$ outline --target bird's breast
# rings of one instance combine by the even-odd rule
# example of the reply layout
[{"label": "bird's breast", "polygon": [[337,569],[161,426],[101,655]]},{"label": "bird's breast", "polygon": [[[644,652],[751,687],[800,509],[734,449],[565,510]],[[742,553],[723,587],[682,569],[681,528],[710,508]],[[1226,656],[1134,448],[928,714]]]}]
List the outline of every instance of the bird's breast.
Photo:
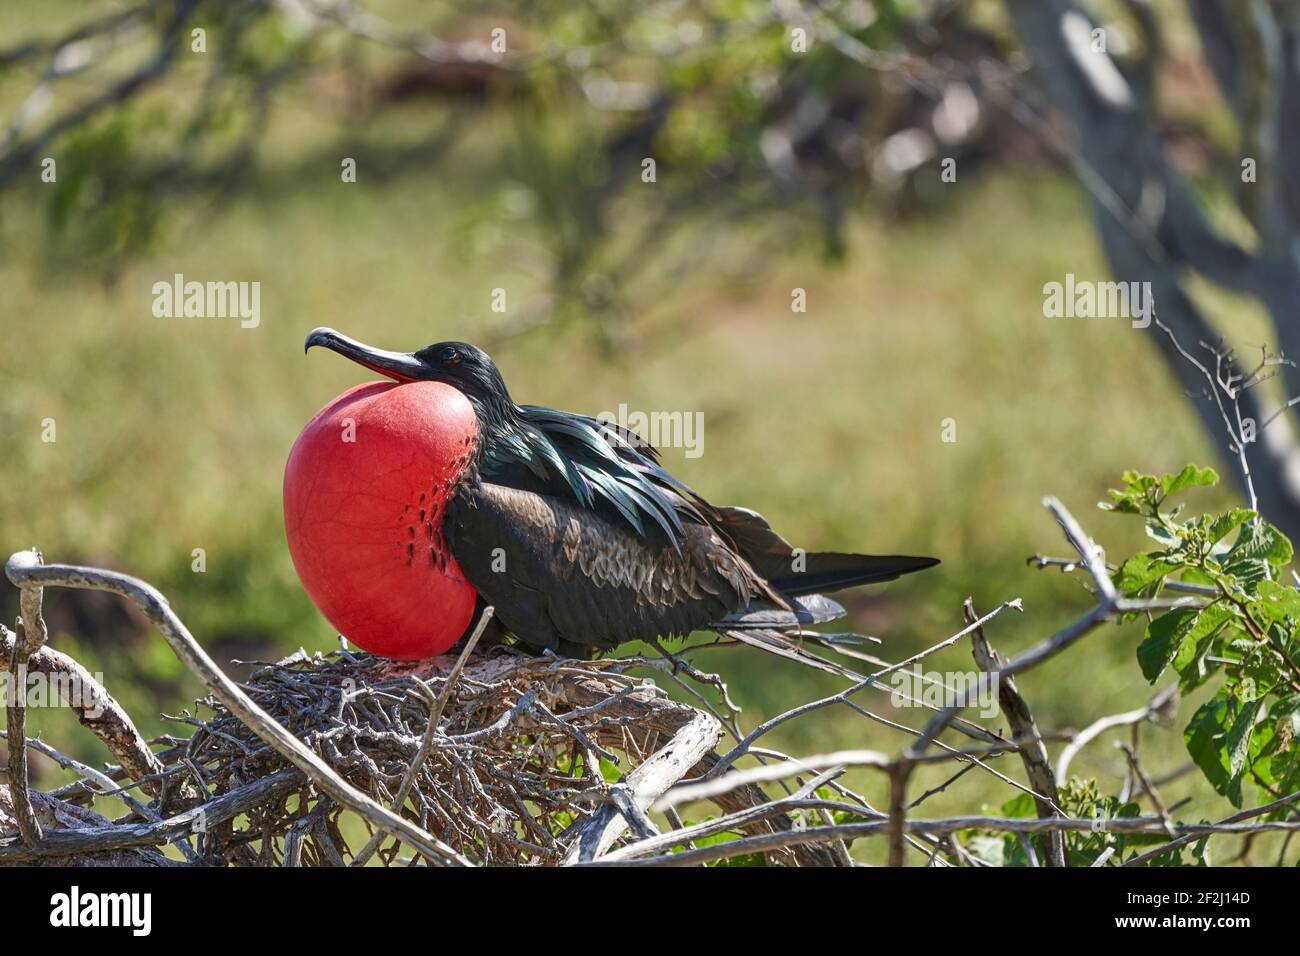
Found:
[{"label": "bird's breast", "polygon": [[296,571],[314,602],[338,630],[363,648],[388,656],[406,658],[439,653],[456,640],[467,622],[477,595],[450,554],[442,529],[447,503],[473,464],[477,431],[474,413],[459,391],[436,382],[407,384],[373,383],[352,389],[322,409],[298,437],[285,468],[284,502],[286,532]]}]

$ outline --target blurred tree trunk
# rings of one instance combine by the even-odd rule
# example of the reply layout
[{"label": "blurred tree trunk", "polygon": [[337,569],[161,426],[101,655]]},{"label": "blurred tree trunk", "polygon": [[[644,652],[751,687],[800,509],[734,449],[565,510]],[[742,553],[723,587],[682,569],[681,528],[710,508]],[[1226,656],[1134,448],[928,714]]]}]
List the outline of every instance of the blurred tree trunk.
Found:
[{"label": "blurred tree trunk", "polygon": [[[1006,0],[1012,22],[1048,98],[1073,128],[1079,161],[1075,169],[1089,191],[1101,243],[1117,280],[1150,282],[1157,315],[1189,350],[1221,336],[1186,293],[1185,280],[1192,273],[1259,302],[1271,317],[1280,349],[1286,356],[1300,356],[1300,92],[1300,3],[1295,0],[1186,0],[1209,67],[1238,123],[1238,156],[1223,172],[1240,210],[1258,234],[1257,248],[1248,250],[1216,232],[1198,206],[1187,183],[1171,164],[1154,118],[1162,45],[1159,23],[1144,0],[1128,0],[1126,5],[1147,47],[1139,68],[1125,71],[1093,42],[1096,25],[1075,0]],[[1281,415],[1247,450],[1260,510],[1292,538],[1300,541],[1300,454],[1291,413]],[[1171,341],[1152,325],[1148,329],[1173,373],[1189,391],[1199,394],[1207,387],[1202,373],[1181,357]],[[1276,408],[1260,390],[1242,394],[1241,409],[1261,427]],[[1222,418],[1213,401],[1195,401],[1198,414],[1218,445],[1228,440]],[[1300,396],[1300,370],[1285,368],[1287,395]],[[1253,160],[1254,182],[1243,180],[1244,161]]]}]

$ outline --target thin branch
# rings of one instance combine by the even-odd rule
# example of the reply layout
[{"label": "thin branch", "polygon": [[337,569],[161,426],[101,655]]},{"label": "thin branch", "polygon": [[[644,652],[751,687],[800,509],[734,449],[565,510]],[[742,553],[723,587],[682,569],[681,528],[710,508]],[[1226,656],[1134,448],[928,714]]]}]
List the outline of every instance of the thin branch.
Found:
[{"label": "thin branch", "polygon": [[1172,685],[1158,693],[1144,706],[1128,712],[1102,717],[1074,736],[1062,750],[1057,763],[1056,777],[1061,780],[1068,780],[1068,771],[1071,763],[1080,750],[1103,733],[1116,727],[1135,725],[1152,719],[1157,715],[1167,713],[1177,696],[1177,685]]},{"label": "thin branch", "polygon": [[[660,795],[679,780],[707,754],[711,751],[722,735],[722,728],[712,716],[697,711],[695,717],[682,727],[665,746],[650,757],[628,775],[622,785],[629,790],[636,807],[643,810],[659,805]],[[614,802],[601,807],[583,824],[565,857],[566,864],[592,861],[605,853],[630,822]]]},{"label": "thin branch", "polygon": [[[1059,815],[1059,795],[1056,777],[1052,772],[1047,752],[1029,707],[1016,686],[1014,679],[1008,678],[997,683],[996,687],[1000,706],[1014,735],[1028,740],[1019,751],[1031,787],[1044,796],[1036,799],[1037,812],[1042,819]],[[987,640],[982,628],[977,628],[972,635],[972,655],[983,673],[992,674],[999,668],[999,660],[997,654]],[[1057,831],[1049,835],[1048,865],[1059,868],[1066,866],[1065,837]],[[972,600],[968,597],[962,606],[966,620],[972,622],[977,619]]]},{"label": "thin branch", "polygon": [[[11,736],[7,762],[10,794],[13,804],[15,820],[22,839],[28,846],[38,845],[42,838],[42,829],[30,802],[27,749],[23,744],[26,738],[25,722],[26,700],[25,680],[27,661],[35,642],[28,639],[28,628],[21,617],[16,624],[16,633],[9,662],[9,672],[17,678],[16,684],[6,703],[8,732]],[[41,620],[39,595],[35,598],[34,609],[24,593],[23,609],[34,625]],[[45,631],[42,624],[39,632]]]},{"label": "thin branch", "polygon": [[[1220,832],[1219,828],[1227,828],[1239,825],[1244,822],[1289,806],[1300,800],[1300,790],[1262,806],[1242,811],[1226,818],[1209,831],[1213,833]],[[1149,851],[1127,862],[1123,866],[1137,866],[1148,862],[1164,854],[1179,848],[1206,834],[1194,832],[1181,836],[1169,843]],[[1255,832],[1249,828],[1239,832]],[[1175,823],[1175,830],[1183,826]],[[1235,832],[1227,829],[1223,832]],[[1296,826],[1289,828],[1294,830]]]},{"label": "thin branch", "polygon": [[[878,671],[842,691],[830,696],[795,707],[764,722],[754,729],[730,751],[722,757],[709,774],[711,779],[720,776],[761,737],[788,720],[837,703],[846,702],[851,696],[864,688],[878,684],[880,679],[955,643],[978,627],[991,620],[1008,609],[1022,610],[1020,599],[1016,598],[1003,604],[977,621],[941,642],[898,663]],[[995,735],[985,733],[984,739],[997,739]]]}]

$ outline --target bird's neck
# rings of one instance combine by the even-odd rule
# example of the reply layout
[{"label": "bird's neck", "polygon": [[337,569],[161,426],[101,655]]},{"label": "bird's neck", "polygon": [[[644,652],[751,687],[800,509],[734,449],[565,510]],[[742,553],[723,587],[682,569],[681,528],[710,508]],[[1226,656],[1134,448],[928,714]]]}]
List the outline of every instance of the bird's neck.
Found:
[{"label": "bird's neck", "polygon": [[484,399],[471,396],[470,401],[476,413],[479,435],[475,451],[475,463],[481,471],[486,464],[490,472],[492,462],[507,449],[518,446],[525,441],[523,430],[524,417],[522,411],[508,398],[502,399],[495,397]]}]

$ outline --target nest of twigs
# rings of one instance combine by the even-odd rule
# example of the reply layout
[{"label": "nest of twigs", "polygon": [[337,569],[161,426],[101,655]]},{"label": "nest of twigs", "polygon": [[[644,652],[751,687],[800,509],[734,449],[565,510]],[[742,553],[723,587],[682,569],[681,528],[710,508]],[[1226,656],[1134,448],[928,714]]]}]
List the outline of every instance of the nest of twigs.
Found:
[{"label": "nest of twigs", "polygon": [[[345,780],[386,806],[396,807],[405,784],[400,813],[471,861],[492,864],[557,864],[584,813],[606,802],[609,789],[601,762],[627,770],[655,751],[695,712],[666,700],[653,684],[625,676],[623,661],[587,662],[521,656],[499,648],[492,656],[473,658],[447,691],[451,657],[405,665],[365,655],[297,655],[282,662],[259,666],[241,686],[262,708],[319,755]],[[338,864],[356,857],[372,834],[339,825],[344,808],[316,792],[312,784],[241,721],[210,698],[199,702],[198,716],[178,717],[196,728],[177,761],[204,791],[218,796],[266,779],[289,779],[248,813],[248,821],[226,821],[205,834],[202,854],[247,863]],[[389,836],[377,846],[377,857],[386,863],[410,859],[410,850]],[[442,708],[436,731],[428,736],[429,720]],[[257,853],[246,850],[256,840]]]}]

